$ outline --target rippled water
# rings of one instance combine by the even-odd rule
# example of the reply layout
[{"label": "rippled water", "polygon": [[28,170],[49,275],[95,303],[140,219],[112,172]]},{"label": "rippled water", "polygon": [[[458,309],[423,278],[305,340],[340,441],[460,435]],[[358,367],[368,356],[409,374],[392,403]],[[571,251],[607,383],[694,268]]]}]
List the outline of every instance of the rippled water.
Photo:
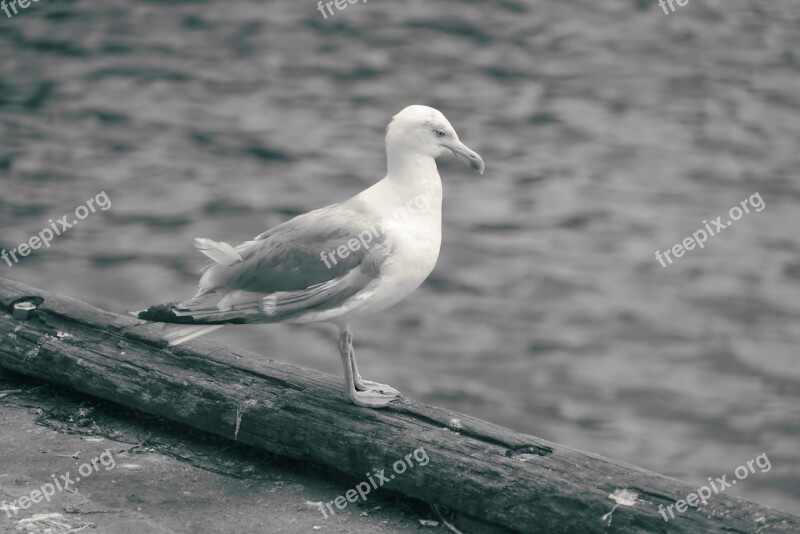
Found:
[{"label": "rippled water", "polygon": [[[103,190],[110,196],[112,209],[91,215],[58,240],[12,267],[0,263],[0,273],[119,312],[189,295],[204,261],[190,246],[195,235],[236,243],[296,214],[347,198],[384,176],[383,130],[390,116],[411,102],[438,106],[488,165],[483,178],[450,161],[440,165],[445,184],[444,244],[437,268],[426,284],[404,303],[356,326],[356,346],[363,375],[394,385],[409,396],[695,482],[727,473],[760,453],[768,453],[773,470],[753,475],[730,492],[800,514],[800,151],[800,5],[794,0],[692,2],[666,17],[652,1],[426,1],[357,3],[323,21],[314,1],[60,1],[33,5],[12,19],[0,18],[0,245],[8,250]],[[224,329],[215,338],[276,358],[338,374],[342,373],[331,328],[279,326]],[[767,204],[665,269],[653,257],[758,191]]]}]

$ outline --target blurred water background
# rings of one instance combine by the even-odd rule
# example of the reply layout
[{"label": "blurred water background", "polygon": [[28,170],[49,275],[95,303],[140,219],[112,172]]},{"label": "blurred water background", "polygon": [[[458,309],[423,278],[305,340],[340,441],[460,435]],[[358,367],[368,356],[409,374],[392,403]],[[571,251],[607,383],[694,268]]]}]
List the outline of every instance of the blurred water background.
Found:
[{"label": "blurred water background", "polygon": [[[729,492],[800,514],[800,4],[795,0],[708,0],[691,2],[667,17],[651,0],[372,1],[353,4],[324,21],[313,0],[249,1],[60,0],[35,4],[9,20],[0,12],[0,247],[10,249],[103,190],[113,202],[110,210],[92,215],[54,243],[12,267],[0,263],[0,274],[120,312],[189,296],[204,260],[190,245],[194,236],[237,243],[293,216],[351,196],[384,176],[383,130],[392,115],[412,102],[441,108],[465,142],[484,156],[488,170],[482,178],[455,161],[439,165],[445,186],[444,239],[438,266],[428,281],[404,303],[355,326],[356,347],[363,376],[393,385],[408,396],[700,484],[766,452],[773,469],[752,475]],[[332,326],[227,328],[212,337],[274,358],[342,375]],[[757,191],[767,204],[665,269],[654,258],[655,249],[667,249]]]}]

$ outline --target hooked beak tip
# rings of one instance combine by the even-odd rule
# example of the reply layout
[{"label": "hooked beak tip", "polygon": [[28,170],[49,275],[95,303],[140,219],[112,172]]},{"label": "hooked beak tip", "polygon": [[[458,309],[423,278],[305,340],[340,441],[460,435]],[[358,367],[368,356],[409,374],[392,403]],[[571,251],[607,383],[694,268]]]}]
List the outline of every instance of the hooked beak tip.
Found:
[{"label": "hooked beak tip", "polygon": [[480,155],[463,144],[452,151],[456,154],[456,156],[462,159],[473,169],[478,171],[482,175],[484,174],[485,166],[483,159]]}]

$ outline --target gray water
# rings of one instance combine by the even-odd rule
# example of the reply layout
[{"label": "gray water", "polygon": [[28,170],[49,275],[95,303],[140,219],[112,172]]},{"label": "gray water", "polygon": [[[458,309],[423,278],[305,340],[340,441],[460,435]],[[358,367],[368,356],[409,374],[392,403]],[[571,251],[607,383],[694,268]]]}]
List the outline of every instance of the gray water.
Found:
[{"label": "gray water", "polygon": [[[408,396],[697,483],[728,473],[758,454],[767,453],[773,469],[753,474],[728,492],[800,514],[800,76],[800,4],[795,0],[695,0],[668,16],[648,0],[426,1],[356,3],[324,21],[314,1],[57,1],[34,4],[10,20],[0,12],[0,246],[9,250],[104,190],[112,203],[12,267],[0,262],[0,274],[120,312],[191,295],[204,259],[190,245],[195,236],[237,243],[297,214],[347,198],[383,177],[383,132],[389,117],[410,103],[428,104],[443,110],[465,142],[484,156],[488,170],[482,178],[456,162],[441,162],[445,199],[443,248],[434,274],[415,294],[394,308],[354,326],[362,375],[395,386]],[[277,326],[222,329],[213,338],[275,358],[341,375],[333,328]],[[765,204],[664,269],[654,257],[758,191]]]}]

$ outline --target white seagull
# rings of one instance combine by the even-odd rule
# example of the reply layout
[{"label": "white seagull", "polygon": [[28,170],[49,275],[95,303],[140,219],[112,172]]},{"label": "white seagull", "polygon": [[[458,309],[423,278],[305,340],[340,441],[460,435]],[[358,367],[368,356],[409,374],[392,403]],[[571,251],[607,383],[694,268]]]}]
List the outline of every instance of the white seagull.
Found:
[{"label": "white seagull", "polygon": [[435,159],[452,153],[483,174],[484,162],[480,156],[461,142],[456,132],[442,113],[431,107],[413,104],[394,116],[386,131],[387,173],[382,180],[348,200],[295,217],[235,247],[208,239],[195,239],[195,247],[213,261],[204,269],[197,294],[184,302],[158,305],[137,313],[139,318],[151,321],[177,324],[166,327],[164,336],[172,346],[230,324],[325,322],[339,327],[339,349],[344,369],[346,397],[353,403],[361,407],[380,408],[386,406],[400,394],[389,386],[362,379],[357,369],[350,326],[353,319],[383,310],[401,301],[418,287],[433,270],[440,250],[442,186]]}]

